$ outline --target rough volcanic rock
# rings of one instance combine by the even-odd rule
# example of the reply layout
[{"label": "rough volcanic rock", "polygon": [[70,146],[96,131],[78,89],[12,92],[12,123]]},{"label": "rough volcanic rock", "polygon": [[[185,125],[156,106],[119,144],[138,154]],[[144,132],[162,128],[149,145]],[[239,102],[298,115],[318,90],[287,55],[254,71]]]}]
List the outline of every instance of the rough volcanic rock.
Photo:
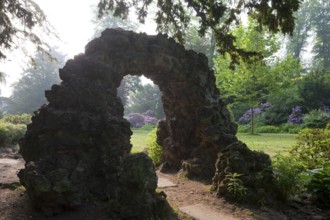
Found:
[{"label": "rough volcanic rock", "polygon": [[[205,55],[186,50],[172,39],[163,35],[149,36],[119,29],[106,29],[100,37],[93,40],[86,46],[85,53],[74,57],[58,72],[62,81],[60,85],[54,85],[45,94],[50,103],[41,107],[32,118],[32,124],[28,125],[27,132],[20,144],[22,154],[27,166],[18,174],[34,205],[50,215],[67,208],[73,208],[90,199],[105,200],[128,209],[140,200],[152,205],[153,209],[160,213],[165,199],[154,192],[155,184],[145,186],[144,178],[155,176],[151,162],[129,156],[131,147],[130,140],[131,132],[128,121],[123,118],[124,108],[117,94],[117,89],[125,75],[145,75],[160,87],[166,119],[159,123],[157,142],[164,148],[163,161],[169,169],[179,170],[187,176],[211,179],[215,172],[215,164],[218,153],[236,141],[236,125],[231,122],[229,113],[225,105],[219,98],[220,94],[216,87],[214,73],[209,69]],[[132,160],[143,167],[143,175],[128,173]],[[153,217],[155,213],[148,207],[141,205],[139,211],[133,212],[130,216],[146,213]],[[144,186],[139,194],[131,185]],[[144,214],[134,219],[149,219]]]},{"label": "rough volcanic rock", "polygon": [[[262,204],[271,202],[274,197],[273,193],[276,191],[271,165],[271,161],[269,155],[254,151],[249,150],[245,144],[241,142],[236,142],[223,149],[220,153],[216,165],[216,172],[213,178],[213,185],[212,187],[216,194],[231,199],[240,199],[247,202],[257,204]],[[235,173],[240,174],[241,186],[246,187],[246,192],[240,197],[234,193],[228,190],[228,185],[231,181],[229,176],[226,175]]]}]

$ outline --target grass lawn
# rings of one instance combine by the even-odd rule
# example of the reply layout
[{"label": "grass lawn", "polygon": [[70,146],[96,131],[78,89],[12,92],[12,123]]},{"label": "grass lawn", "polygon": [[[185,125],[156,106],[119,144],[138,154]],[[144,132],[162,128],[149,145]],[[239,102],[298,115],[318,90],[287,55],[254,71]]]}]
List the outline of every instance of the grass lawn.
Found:
[{"label": "grass lawn", "polygon": [[133,146],[131,152],[134,153],[143,151],[144,148],[146,148],[146,139],[150,131],[148,130],[136,129],[132,129],[133,133],[133,135],[131,137],[131,143]]},{"label": "grass lawn", "polygon": [[268,154],[272,157],[273,156],[278,152],[280,152],[286,154],[295,143],[296,141],[295,139],[297,135],[295,134],[271,134],[265,133],[254,135],[247,134],[243,133],[240,133],[237,135],[238,139],[247,144],[248,147],[253,150],[260,151],[264,152]]},{"label": "grass lawn", "polygon": [[[284,153],[288,152],[291,146],[295,144],[295,140],[296,134],[266,134],[266,133],[254,135],[239,133],[237,138],[247,144],[250,149],[264,152],[272,156],[273,156],[278,152]],[[131,142],[133,146],[132,153],[144,151],[143,150],[146,146],[146,140],[147,136],[150,131],[149,130],[145,130],[133,129],[133,134],[131,138]]]}]

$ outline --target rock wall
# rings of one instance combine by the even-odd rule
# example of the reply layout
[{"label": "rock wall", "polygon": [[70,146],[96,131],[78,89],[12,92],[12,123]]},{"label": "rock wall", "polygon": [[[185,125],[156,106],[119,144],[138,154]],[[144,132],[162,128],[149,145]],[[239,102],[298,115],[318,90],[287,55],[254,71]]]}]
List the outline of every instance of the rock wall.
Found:
[{"label": "rock wall", "polygon": [[[18,174],[35,206],[50,214],[59,212],[63,209],[79,206],[83,201],[91,197],[103,200],[107,200],[124,208],[134,208],[134,201],[146,201],[146,206],[141,206],[140,210],[130,216],[121,216],[122,220],[145,212],[152,216],[156,214],[147,207],[153,207],[159,213],[163,213],[160,207],[165,207],[161,198],[155,191],[155,177],[152,165],[147,157],[140,156],[138,160],[129,159],[136,157],[129,154],[131,148],[130,137],[132,133],[128,123],[123,117],[123,106],[117,95],[117,89],[125,75],[145,75],[160,87],[166,119],[159,123],[157,141],[164,149],[163,160],[167,168],[179,170],[189,177],[198,177],[210,180],[215,172],[215,164],[219,153],[229,145],[237,141],[235,124],[231,122],[229,113],[225,105],[219,98],[219,92],[216,87],[214,73],[208,68],[207,59],[204,55],[185,50],[182,46],[162,35],[153,36],[115,29],[108,29],[103,32],[101,37],[93,40],[86,47],[85,52],[68,61],[59,72],[62,81],[60,85],[54,85],[46,94],[49,104],[41,107],[32,118],[32,124],[28,125],[27,133],[20,144],[22,154],[26,162],[26,167]],[[140,175],[132,173],[130,178],[126,178],[128,170],[135,170],[136,163],[143,169],[148,171]],[[137,185],[139,190],[131,189],[132,185]],[[139,219],[148,219],[145,215]],[[217,172],[223,172],[222,168]]]}]

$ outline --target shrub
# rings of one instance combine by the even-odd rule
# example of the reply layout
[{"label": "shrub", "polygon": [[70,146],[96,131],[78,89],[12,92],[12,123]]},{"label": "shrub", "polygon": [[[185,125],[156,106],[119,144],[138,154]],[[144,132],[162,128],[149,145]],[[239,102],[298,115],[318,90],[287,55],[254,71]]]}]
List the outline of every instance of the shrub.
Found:
[{"label": "shrub", "polygon": [[163,151],[161,146],[157,144],[156,139],[157,141],[157,136],[156,131],[157,133],[157,128],[154,128],[151,132],[150,131],[146,140],[147,150],[148,154],[153,161],[155,165],[156,166],[160,165],[162,161],[162,155]]},{"label": "shrub", "polygon": [[150,124],[156,125],[158,121],[157,120],[156,118],[150,116],[148,116],[152,114],[151,113],[147,111],[146,113],[149,115],[146,115],[138,113],[133,113],[129,114],[127,119],[132,127],[139,128],[143,126],[143,125]]},{"label": "shrub", "polygon": [[302,189],[303,185],[300,178],[302,172],[303,172],[304,168],[301,163],[294,158],[277,154],[274,158],[273,163],[275,182],[278,189],[280,193],[282,199],[286,200],[290,197],[289,196],[295,193],[296,193]]},{"label": "shrub", "polygon": [[310,128],[325,128],[327,123],[330,119],[330,114],[324,111],[319,109],[320,110],[313,110],[311,111],[303,117],[304,125],[305,127]]},{"label": "shrub", "polygon": [[19,139],[21,139],[24,135],[26,131],[26,125],[20,124],[14,125],[16,124],[6,123],[2,121],[1,123],[0,121],[0,147],[5,147],[14,144],[18,143]]},{"label": "shrub", "polygon": [[310,169],[314,169],[321,166],[325,162],[330,161],[330,129],[315,129],[305,128],[299,133],[297,139],[297,143],[293,147],[290,152],[291,156],[296,158],[303,163],[306,168]]},{"label": "shrub", "polygon": [[147,124],[143,125],[143,126],[139,128],[139,130],[143,130],[150,131],[156,128],[156,124]]},{"label": "shrub", "polygon": [[8,114],[4,115],[4,117],[0,120],[2,121],[13,124],[24,124],[26,125],[31,123],[31,116],[32,115],[28,114],[25,113],[20,115]]},{"label": "shrub", "polygon": [[237,132],[240,133],[246,133],[250,132],[251,129],[249,124],[245,124],[247,125],[239,125],[238,128]]},{"label": "shrub", "polygon": [[132,127],[138,128],[142,126],[143,126],[144,122],[143,124],[144,120],[144,116],[142,114],[136,113],[132,113],[130,114],[129,114],[127,119]]},{"label": "shrub", "polygon": [[243,116],[239,118],[238,123],[242,124],[246,124],[250,122],[252,114],[252,110],[253,112],[253,116],[256,116],[261,114],[262,113],[262,109],[260,108],[252,108],[248,110],[243,114]]},{"label": "shrub", "polygon": [[297,124],[301,124],[302,122],[302,116],[303,118],[302,110],[300,106],[295,106],[297,107],[292,108],[292,112],[289,116],[288,122],[290,123]]},{"label": "shrub", "polygon": [[303,126],[299,124],[287,123],[285,123],[280,126],[281,133],[297,134],[303,129]]},{"label": "shrub", "polygon": [[281,128],[276,126],[268,125],[264,126],[257,127],[257,129],[256,129],[258,133],[279,133],[281,132]]},{"label": "shrub", "polygon": [[312,176],[310,182],[306,185],[309,192],[312,193],[313,198],[322,206],[325,207],[330,207],[330,163],[325,163],[322,168],[310,171]]}]

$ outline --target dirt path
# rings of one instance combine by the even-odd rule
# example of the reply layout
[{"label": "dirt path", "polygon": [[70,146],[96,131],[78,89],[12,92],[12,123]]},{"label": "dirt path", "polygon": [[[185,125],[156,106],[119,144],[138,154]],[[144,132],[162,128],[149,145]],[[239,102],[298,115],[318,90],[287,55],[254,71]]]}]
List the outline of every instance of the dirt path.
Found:
[{"label": "dirt path", "polygon": [[[229,203],[222,199],[217,197],[210,193],[211,185],[178,177],[174,174],[165,174],[157,172],[158,176],[169,180],[178,186],[173,187],[159,188],[159,190],[163,191],[167,194],[167,199],[171,205],[175,210],[179,210],[186,207],[203,204],[205,206],[210,207],[215,211],[224,216],[228,216],[228,219],[247,219],[255,219],[252,212],[246,209],[241,208]],[[187,214],[180,213],[184,219],[191,219]],[[203,209],[200,210],[202,213]],[[220,218],[226,220],[225,218]]]},{"label": "dirt path", "polygon": [[[190,220],[194,219],[201,220],[211,220],[222,219],[220,220],[255,219],[277,220],[286,219],[329,219],[330,211],[323,211],[313,208],[314,209],[299,206],[291,207],[285,213],[264,207],[248,208],[230,203],[213,195],[210,191],[211,185],[178,177],[176,174],[165,174],[157,172],[160,179],[158,191],[163,191],[167,194],[167,199],[181,220]],[[52,217],[45,217],[33,209],[23,187],[17,186],[18,179],[15,175],[25,162],[21,160],[15,153],[5,154],[0,153],[0,220],[94,220],[110,219],[106,214],[106,203],[88,204],[76,210]]]}]

